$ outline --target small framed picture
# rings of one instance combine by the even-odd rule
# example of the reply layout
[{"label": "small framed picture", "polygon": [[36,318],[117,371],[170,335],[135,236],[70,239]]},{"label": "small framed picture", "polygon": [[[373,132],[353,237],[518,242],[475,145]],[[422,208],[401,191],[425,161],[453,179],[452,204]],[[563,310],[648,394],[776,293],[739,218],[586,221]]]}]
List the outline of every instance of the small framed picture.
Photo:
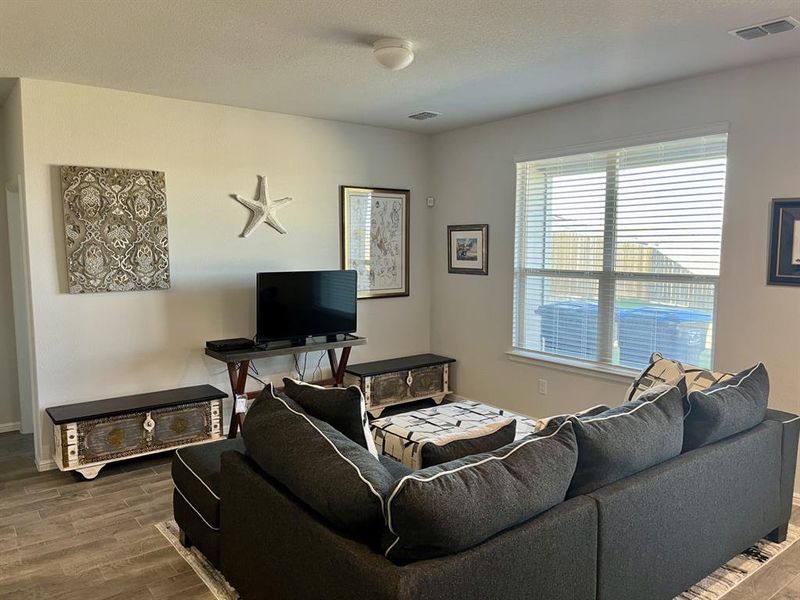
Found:
[{"label": "small framed picture", "polygon": [[769,285],[800,285],[800,198],[773,199],[768,281]]},{"label": "small framed picture", "polygon": [[453,273],[482,275],[488,275],[488,225],[451,225],[447,226],[448,236],[448,272]]}]

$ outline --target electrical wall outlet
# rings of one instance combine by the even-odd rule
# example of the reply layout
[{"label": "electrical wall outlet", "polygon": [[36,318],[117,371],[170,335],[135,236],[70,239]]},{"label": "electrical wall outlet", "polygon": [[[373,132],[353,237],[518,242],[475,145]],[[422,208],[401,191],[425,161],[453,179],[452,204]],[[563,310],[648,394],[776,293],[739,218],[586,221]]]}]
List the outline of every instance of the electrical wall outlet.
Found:
[{"label": "electrical wall outlet", "polygon": [[539,379],[538,382],[538,386],[539,394],[543,395],[547,395],[548,393],[548,381],[544,379]]},{"label": "electrical wall outlet", "polygon": [[434,207],[435,205],[435,198],[431,196],[428,196],[426,200],[428,208],[429,207]]}]

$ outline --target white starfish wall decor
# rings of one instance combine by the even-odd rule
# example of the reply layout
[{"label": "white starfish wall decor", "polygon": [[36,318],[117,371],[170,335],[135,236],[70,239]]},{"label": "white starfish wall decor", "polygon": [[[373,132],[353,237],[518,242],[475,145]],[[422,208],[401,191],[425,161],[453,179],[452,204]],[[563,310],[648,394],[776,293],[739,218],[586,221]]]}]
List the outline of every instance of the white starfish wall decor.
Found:
[{"label": "white starfish wall decor", "polygon": [[236,194],[231,194],[231,197],[239,202],[250,210],[252,214],[248,223],[240,237],[248,237],[261,223],[266,223],[281,234],[287,234],[286,230],[277,219],[275,215],[276,210],[284,206],[292,201],[292,197],[286,197],[276,200],[270,198],[266,176],[258,175],[258,188],[255,200],[248,200]]}]

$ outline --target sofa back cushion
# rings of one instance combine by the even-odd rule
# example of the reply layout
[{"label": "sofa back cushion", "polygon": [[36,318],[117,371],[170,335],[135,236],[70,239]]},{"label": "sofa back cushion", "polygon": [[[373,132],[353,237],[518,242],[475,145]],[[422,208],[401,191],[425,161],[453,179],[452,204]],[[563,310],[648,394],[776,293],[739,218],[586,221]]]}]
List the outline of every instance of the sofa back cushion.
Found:
[{"label": "sofa back cushion", "polygon": [[285,486],[301,501],[339,529],[366,535],[379,533],[383,523],[383,500],[395,479],[379,461],[363,447],[349,439],[329,424],[306,414],[299,405],[287,397],[276,394],[269,384],[249,409],[242,433],[247,454],[268,474]]},{"label": "sofa back cushion", "polygon": [[345,388],[326,388],[287,378],[283,378],[285,395],[300,405],[308,415],[324,421],[353,441],[364,447],[378,459],[378,455],[370,429],[364,397],[360,389],[356,385]]},{"label": "sofa back cushion", "polygon": [[766,415],[769,392],[769,379],[764,363],[760,363],[702,391],[695,391],[688,394],[688,407],[684,425],[684,451],[702,447],[756,426],[763,421]]},{"label": "sofa back cushion", "polygon": [[577,462],[577,447],[571,423],[567,422],[546,436],[532,435],[489,453],[475,455],[423,469],[400,479],[386,499],[386,517],[387,529],[382,542],[385,554],[391,560],[400,564],[454,553],[477,545],[496,534],[526,521],[563,501]]},{"label": "sofa back cushion", "polygon": [[683,400],[685,387],[677,386],[661,386],[641,395],[638,399],[589,418],[571,417],[579,450],[577,468],[568,492],[568,497],[584,494],[631,475],[679,455],[683,445]]}]

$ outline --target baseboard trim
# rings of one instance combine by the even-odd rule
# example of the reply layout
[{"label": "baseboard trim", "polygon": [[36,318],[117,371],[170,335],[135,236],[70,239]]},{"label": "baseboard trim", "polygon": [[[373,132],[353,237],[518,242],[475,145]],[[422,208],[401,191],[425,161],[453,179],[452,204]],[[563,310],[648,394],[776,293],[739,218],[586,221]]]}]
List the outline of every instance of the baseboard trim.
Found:
[{"label": "baseboard trim", "polygon": [[54,470],[58,468],[56,462],[52,459],[46,459],[44,460],[37,460],[36,463],[37,470],[40,472]]},{"label": "baseboard trim", "polygon": [[0,424],[0,433],[4,433],[20,431],[20,422],[12,422],[10,423],[4,423]]}]

